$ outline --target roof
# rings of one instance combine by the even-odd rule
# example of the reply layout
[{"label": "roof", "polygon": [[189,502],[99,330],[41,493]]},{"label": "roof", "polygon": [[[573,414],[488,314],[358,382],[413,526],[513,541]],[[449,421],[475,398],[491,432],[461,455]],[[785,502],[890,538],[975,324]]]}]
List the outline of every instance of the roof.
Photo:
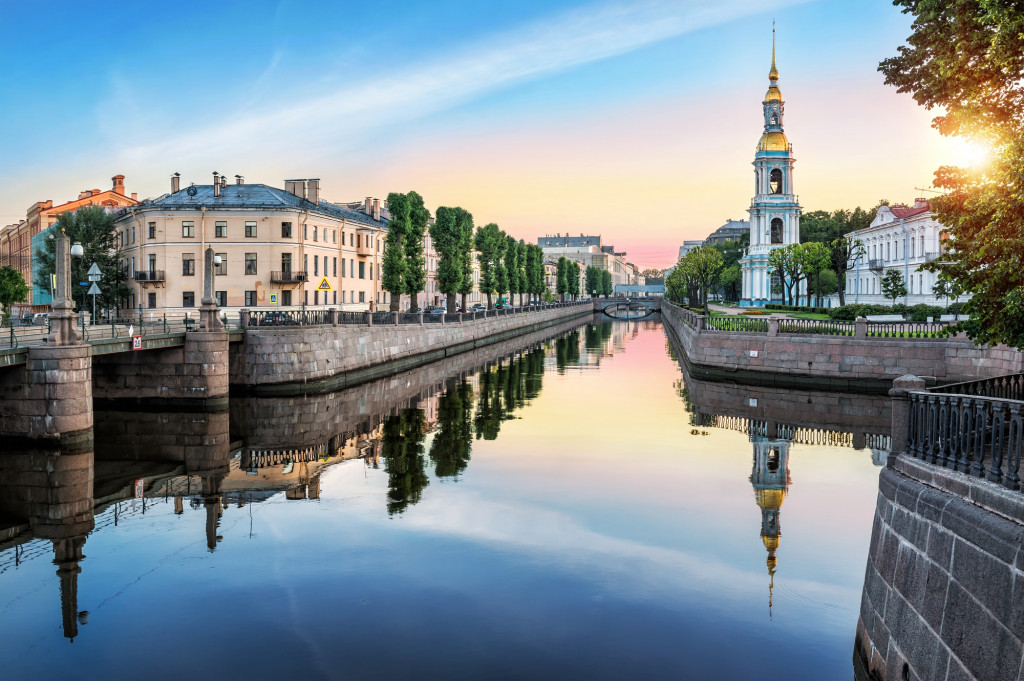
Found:
[{"label": "roof", "polygon": [[914,207],[898,206],[890,206],[889,209],[894,216],[898,218],[908,218],[928,212],[931,210],[929,202],[916,202]]},{"label": "roof", "polygon": [[[386,220],[376,220],[362,212],[350,209],[321,199],[318,204],[314,204],[287,191],[261,184],[233,184],[223,186],[220,190],[220,196],[215,198],[213,185],[192,185],[172,194],[166,194],[158,198],[142,202],[139,207],[175,210],[224,209],[306,210],[326,216],[375,227],[385,227]],[[195,196],[189,196],[188,189],[196,189]]]}]

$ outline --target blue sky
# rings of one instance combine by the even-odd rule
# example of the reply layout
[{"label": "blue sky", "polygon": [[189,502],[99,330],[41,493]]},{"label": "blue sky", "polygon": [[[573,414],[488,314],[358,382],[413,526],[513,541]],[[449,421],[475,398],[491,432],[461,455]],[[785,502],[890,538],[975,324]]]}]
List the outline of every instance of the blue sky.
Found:
[{"label": "blue sky", "polygon": [[797,156],[795,184],[806,209],[871,206],[880,198],[910,202],[941,162],[955,162],[956,148],[929,128],[930,114],[883,84],[876,65],[906,39],[911,21],[885,0],[766,0],[486,3],[462,1],[349,3],[282,2],[151,3],[3,2],[0,39],[6,69],[0,83],[0,153],[7,161],[0,172],[0,224],[15,222],[34,200],[68,201],[84,188],[107,188],[111,175],[125,173],[127,189],[152,198],[166,192],[171,172],[181,172],[186,182],[208,183],[213,170],[279,186],[286,176],[321,177],[327,198],[348,201],[416,188],[431,206],[462,204],[482,223],[493,221],[523,239],[554,232],[601,232],[640,265],[668,265],[681,240],[704,237],[728,218],[743,218],[752,193],[750,162],[761,130],[760,102],[767,85],[773,17],[778,29],[780,85],[787,103],[786,130]]}]

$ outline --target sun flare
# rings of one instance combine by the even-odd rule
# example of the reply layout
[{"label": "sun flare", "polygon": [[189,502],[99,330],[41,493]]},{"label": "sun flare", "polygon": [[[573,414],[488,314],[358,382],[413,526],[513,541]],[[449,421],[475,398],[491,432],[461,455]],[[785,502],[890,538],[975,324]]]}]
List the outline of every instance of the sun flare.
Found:
[{"label": "sun flare", "polygon": [[974,141],[966,140],[956,140],[956,144],[952,150],[951,159],[952,163],[960,167],[966,168],[979,169],[985,167],[991,159],[991,151],[989,147],[985,145]]}]

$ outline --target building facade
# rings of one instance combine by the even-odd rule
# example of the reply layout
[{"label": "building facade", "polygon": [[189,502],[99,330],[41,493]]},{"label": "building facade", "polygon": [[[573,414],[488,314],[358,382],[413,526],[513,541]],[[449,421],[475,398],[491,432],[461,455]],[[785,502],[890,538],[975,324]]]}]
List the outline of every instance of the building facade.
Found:
[{"label": "building facade", "polygon": [[[137,201],[137,194],[126,195],[124,181],[126,176],[118,174],[112,178],[112,188],[107,190],[93,189],[83,190],[76,199],[55,206],[52,200],[36,202],[27,211],[26,219],[5,227],[0,232],[0,267],[10,266],[19,271],[30,288],[30,299],[16,311],[46,311],[51,301],[51,293],[48,289],[36,287],[34,283],[34,249],[39,247],[38,235],[56,223],[60,214],[88,206],[97,206],[112,209],[135,205]],[[36,245],[32,246],[34,237]]]},{"label": "building facade", "polygon": [[[632,270],[625,260],[626,252],[616,252],[613,246],[603,244],[601,236],[587,235],[571,236],[561,235],[538,237],[538,244],[542,249],[545,259],[556,261],[560,257],[565,257],[578,263],[583,271],[589,266],[594,266],[607,271],[611,274],[613,286],[629,284]],[[557,289],[551,287],[552,293]]]},{"label": "building facade", "polygon": [[801,209],[794,192],[793,177],[794,154],[783,128],[784,102],[778,86],[779,75],[775,63],[775,48],[773,31],[772,65],[769,74],[770,85],[763,101],[764,129],[755,151],[754,165],[755,193],[749,210],[749,245],[746,255],[741,259],[742,283],[741,306],[761,306],[770,302],[781,302],[781,289],[769,263],[769,255],[772,251],[800,241],[799,221]]},{"label": "building facade", "polygon": [[849,263],[845,284],[846,303],[891,304],[893,300],[882,295],[881,280],[889,269],[896,269],[903,275],[908,294],[896,301],[910,305],[925,304],[947,306],[951,301],[935,297],[932,288],[937,281],[935,273],[920,270],[922,266],[938,258],[944,251],[943,227],[936,219],[927,200],[919,197],[912,206],[897,205],[880,207],[875,217],[867,228],[844,235],[861,244],[861,254]]},{"label": "building facade", "polygon": [[389,294],[381,289],[379,276],[386,229],[379,201],[368,199],[358,210],[320,199],[319,179],[287,180],[283,189],[261,184],[248,184],[238,175],[234,184],[228,184],[225,176],[214,175],[213,184],[181,188],[177,174],[171,180],[171,193],[121,210],[116,224],[120,233],[120,257],[136,292],[122,305],[133,308],[196,308],[201,304],[204,251],[210,246],[222,258],[214,277],[215,296],[220,307],[331,306],[339,309],[364,310],[389,304]]}]

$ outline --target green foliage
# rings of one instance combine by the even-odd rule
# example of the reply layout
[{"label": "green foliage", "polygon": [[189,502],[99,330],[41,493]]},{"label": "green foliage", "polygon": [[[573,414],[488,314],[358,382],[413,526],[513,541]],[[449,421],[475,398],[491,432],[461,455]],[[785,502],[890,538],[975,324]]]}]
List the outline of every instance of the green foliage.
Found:
[{"label": "green foliage", "polygon": [[388,494],[387,509],[389,515],[400,514],[410,506],[421,500],[423,490],[429,483],[429,478],[425,470],[425,462],[423,458],[423,443],[426,426],[424,412],[419,409],[407,409],[385,419],[382,429],[382,456],[385,461],[388,475]]},{"label": "green foliage", "polygon": [[406,195],[398,193],[390,193],[387,198],[387,205],[390,216],[384,254],[381,266],[381,287],[391,294],[391,309],[395,311],[399,310],[401,294],[406,291],[406,263],[404,242],[409,230],[409,203]]},{"label": "green foliage", "polygon": [[[72,296],[78,304],[82,304],[79,282],[88,281],[87,271],[95,261],[103,275],[98,285],[102,292],[96,299],[98,309],[117,308],[120,303],[132,293],[127,283],[127,271],[122,267],[117,250],[118,241],[113,214],[97,206],[87,206],[75,211],[61,214],[56,223],[47,230],[53,237],[63,229],[71,243],[81,243],[85,254],[79,258],[71,258],[71,272]],[[51,275],[55,273],[55,239],[44,238],[42,247],[34,253],[36,274],[35,285],[45,290],[51,290]]]},{"label": "green foliage", "polygon": [[887,270],[883,276],[880,284],[882,293],[886,298],[891,299],[895,305],[895,298],[907,296],[907,289],[905,280],[902,272],[897,269],[893,268]]},{"label": "green foliage", "polygon": [[429,227],[434,250],[438,253],[439,259],[436,276],[439,290],[447,296],[447,309],[451,311],[455,310],[455,295],[461,292],[464,286],[466,255],[465,250],[464,224],[467,219],[471,224],[473,216],[460,207],[451,208],[442,206],[437,209],[435,223]]},{"label": "green foliage", "polygon": [[473,387],[464,380],[456,384],[449,384],[448,389],[438,398],[437,417],[437,429],[430,446],[429,457],[435,464],[435,474],[439,477],[448,477],[457,478],[466,468],[470,459],[472,440]]},{"label": "green foliage", "polygon": [[569,291],[568,284],[568,259],[563,256],[558,259],[556,267],[556,291],[561,301],[564,301],[564,295]]},{"label": "green foliage", "polygon": [[600,293],[602,288],[601,281],[601,268],[594,266],[588,266],[585,271],[585,288],[587,293],[591,295],[596,295]]},{"label": "green foliage", "polygon": [[807,312],[823,314],[827,314],[833,310],[839,308],[816,307],[810,306],[798,306],[773,303],[764,305],[764,309],[769,310],[795,312]]},{"label": "green foliage", "polygon": [[6,319],[10,317],[10,308],[13,303],[25,301],[28,297],[29,289],[20,273],[10,266],[6,266],[0,269],[0,306],[3,318],[0,322],[6,322]]},{"label": "green foliage", "polygon": [[526,244],[526,264],[527,290],[533,297],[540,296],[544,291],[544,284],[542,254],[540,247],[534,244]]},{"label": "green foliage", "polygon": [[610,296],[614,294],[612,279],[610,271],[603,269],[601,271],[601,284],[600,293],[606,296]]},{"label": "green foliage", "polygon": [[500,261],[500,253],[503,242],[503,233],[495,222],[477,228],[475,239],[475,247],[479,254],[478,258],[480,270],[479,289],[487,296],[488,308],[493,308],[492,295],[497,289],[497,283],[495,277],[496,264]]},{"label": "green foliage", "polygon": [[504,250],[504,266],[508,282],[505,290],[509,291],[509,298],[511,303],[513,296],[521,291],[519,276],[520,271],[519,264],[519,255],[518,242],[512,235],[506,235]]},{"label": "green foliage", "polygon": [[425,234],[429,223],[430,213],[425,207],[422,197],[414,191],[410,191],[407,195],[409,211],[409,228],[403,241],[405,253],[405,292],[411,296],[411,311],[418,311],[417,294],[425,289],[426,283],[426,272],[424,250]]},{"label": "green foliage", "polygon": [[532,292],[530,284],[530,279],[527,271],[528,265],[527,259],[528,247],[524,240],[520,239],[516,247],[518,252],[517,258],[519,269],[518,273],[519,281],[520,304],[523,304],[524,295]]},{"label": "green foliage", "polygon": [[581,279],[580,276],[580,267],[578,263],[569,259],[566,270],[566,279],[567,293],[575,300],[579,295]]},{"label": "green foliage", "polygon": [[910,93],[918,103],[929,109],[937,107],[944,113],[932,120],[940,134],[958,136],[984,144],[992,151],[989,164],[975,169],[944,166],[935,171],[935,186],[947,192],[931,202],[938,219],[948,230],[945,256],[922,267],[944,274],[972,297],[964,306],[972,318],[959,326],[976,342],[990,344],[1004,343],[1024,349],[1024,269],[1020,260],[1024,249],[1024,191],[1024,101],[1024,13],[1014,0],[895,0],[914,19],[907,45],[899,47],[897,56],[884,60],[879,67],[887,84],[896,86],[899,92]]},{"label": "green foliage", "polygon": [[461,284],[458,290],[462,297],[462,309],[466,310],[467,296],[473,293],[474,289],[473,273],[474,243],[474,227],[473,216],[467,211],[463,211],[460,215],[458,222],[460,237],[460,260],[462,268]]}]

